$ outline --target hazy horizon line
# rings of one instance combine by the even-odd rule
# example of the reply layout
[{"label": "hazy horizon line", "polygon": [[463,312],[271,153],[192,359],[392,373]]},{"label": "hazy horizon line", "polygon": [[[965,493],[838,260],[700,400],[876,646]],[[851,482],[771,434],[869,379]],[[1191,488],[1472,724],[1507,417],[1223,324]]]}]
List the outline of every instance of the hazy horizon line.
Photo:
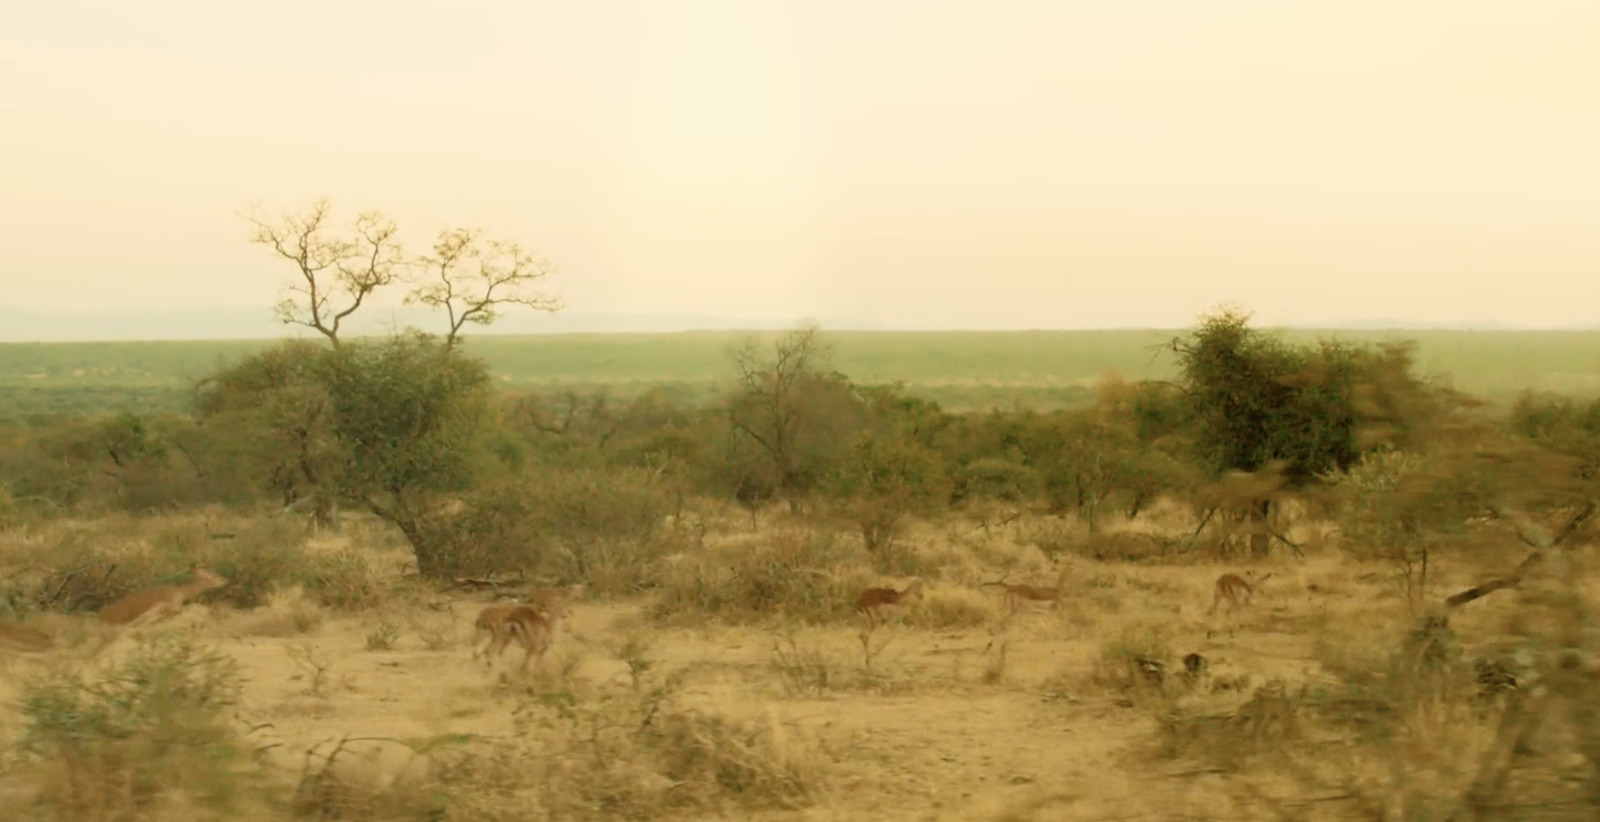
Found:
[{"label": "hazy horizon line", "polygon": [[[531,336],[770,332],[791,329],[805,322],[815,322],[823,331],[865,333],[1019,333],[1093,331],[1179,331],[1194,327],[1192,323],[1109,324],[1105,325],[1069,324],[1024,327],[995,324],[901,324],[857,317],[780,318],[676,313],[591,312],[505,316],[496,326],[467,328],[466,336]],[[47,311],[0,305],[0,343],[190,342],[261,341],[317,336],[312,332],[276,322],[267,308],[179,308],[138,312],[109,310]],[[1536,326],[1489,320],[1445,322],[1375,317],[1314,322],[1260,323],[1261,328],[1342,331],[1477,331],[1568,332],[1600,329],[1600,323],[1562,326]],[[380,336],[399,327],[431,330],[437,318],[424,311],[386,308],[348,327],[345,335],[352,338]]]}]

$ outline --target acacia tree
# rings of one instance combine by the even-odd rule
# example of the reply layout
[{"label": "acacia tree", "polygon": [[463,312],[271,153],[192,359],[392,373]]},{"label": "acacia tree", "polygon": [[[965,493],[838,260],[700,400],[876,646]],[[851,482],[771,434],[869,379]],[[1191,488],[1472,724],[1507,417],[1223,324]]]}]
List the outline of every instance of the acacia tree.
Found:
[{"label": "acacia tree", "polygon": [[936,510],[950,499],[951,486],[942,455],[936,450],[935,443],[950,422],[936,404],[906,396],[899,385],[862,388],[857,394],[864,400],[869,417],[827,485],[843,514],[859,528],[866,550],[877,558],[883,571],[891,571],[894,541],[910,515]]},{"label": "acacia tree", "polygon": [[490,418],[491,398],[489,375],[483,362],[439,343],[436,338],[421,333],[398,336],[382,342],[348,346],[328,357],[321,377],[327,389],[331,430],[340,447],[341,465],[338,473],[341,495],[395,525],[412,545],[421,574],[434,577],[449,570],[448,540],[433,527],[449,503],[448,495],[472,489],[481,463],[482,435]]},{"label": "acacia tree", "polygon": [[[1325,339],[1315,346],[1294,346],[1250,327],[1247,314],[1227,309],[1202,318],[1196,331],[1171,343],[1182,370],[1182,385],[1194,428],[1194,444],[1202,463],[1216,475],[1278,471],[1282,487],[1293,492],[1319,482],[1322,475],[1347,469],[1383,438],[1395,440],[1416,426],[1415,412],[1423,406],[1412,398],[1429,393],[1410,373],[1410,349],[1401,345],[1375,348]],[[1260,485],[1245,502],[1253,525],[1251,553],[1266,554],[1270,546],[1270,522],[1275,494]]]},{"label": "acacia tree", "polygon": [[333,349],[304,341],[288,341],[209,377],[197,394],[196,409],[201,425],[228,427],[230,436],[251,458],[260,481],[288,507],[310,500],[319,525],[336,526],[337,501],[356,505],[395,525],[412,545],[422,574],[437,575],[450,567],[446,543],[434,527],[449,496],[472,488],[484,463],[484,437],[490,421],[490,382],[485,364],[443,344],[436,337],[418,332],[377,341],[355,340]]},{"label": "acacia tree", "polygon": [[[362,212],[347,231],[334,228],[325,198],[303,210],[268,219],[257,208],[244,216],[254,227],[249,239],[293,264],[296,272],[275,312],[281,321],[314,329],[330,343],[328,350],[291,343],[219,373],[199,395],[199,415],[243,421],[258,445],[264,478],[291,506],[305,489],[316,501],[317,523],[336,526],[335,500],[353,501],[395,524],[412,543],[425,574],[445,567],[427,528],[436,496],[470,486],[473,473],[467,466],[486,413],[487,369],[481,361],[464,358],[455,352],[465,325],[494,323],[504,306],[519,305],[546,311],[559,310],[559,300],[536,290],[551,268],[515,242],[485,238],[477,229],[457,228],[441,232],[430,253],[412,259],[403,252],[396,223],[378,211]],[[442,343],[420,332],[391,336],[386,342],[352,346],[342,340],[346,321],[382,289],[401,283],[413,285],[405,301],[444,311],[448,324]]]},{"label": "acacia tree", "polygon": [[243,451],[259,472],[259,479],[287,511],[308,502],[313,508],[313,521],[320,527],[337,528],[338,471],[340,459],[330,417],[328,389],[322,375],[329,350],[308,341],[289,340],[221,370],[202,381],[195,392],[195,417],[203,427],[229,429],[227,441]]}]

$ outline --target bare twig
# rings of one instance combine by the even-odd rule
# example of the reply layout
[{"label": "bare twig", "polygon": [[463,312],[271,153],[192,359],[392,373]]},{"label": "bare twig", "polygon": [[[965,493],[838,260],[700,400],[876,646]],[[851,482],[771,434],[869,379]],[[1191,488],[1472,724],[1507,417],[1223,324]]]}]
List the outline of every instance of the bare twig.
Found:
[{"label": "bare twig", "polygon": [[457,227],[440,233],[432,253],[419,259],[418,264],[430,273],[431,279],[415,288],[406,298],[406,304],[421,304],[446,311],[448,324],[444,345],[448,348],[458,344],[463,329],[468,323],[487,325],[498,319],[502,306],[519,305],[539,311],[554,312],[563,307],[560,299],[539,290],[539,286],[554,270],[548,262],[534,256],[515,242],[482,239],[482,231]]},{"label": "bare twig", "polygon": [[337,347],[342,323],[377,290],[404,277],[406,264],[398,239],[398,226],[386,216],[374,210],[357,215],[352,233],[336,237],[328,225],[331,206],[325,198],[317,200],[301,213],[287,213],[274,220],[263,216],[258,207],[243,216],[254,228],[249,241],[265,246],[297,267],[298,278],[285,289],[286,295],[274,309],[281,322],[303,326],[316,330]]}]

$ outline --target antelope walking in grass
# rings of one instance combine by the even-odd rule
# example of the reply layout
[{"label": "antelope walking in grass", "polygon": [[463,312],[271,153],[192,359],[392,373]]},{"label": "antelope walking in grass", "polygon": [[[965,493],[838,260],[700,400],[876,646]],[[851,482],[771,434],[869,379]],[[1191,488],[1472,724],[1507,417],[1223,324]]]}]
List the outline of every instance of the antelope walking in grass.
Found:
[{"label": "antelope walking in grass", "polygon": [[491,605],[484,608],[475,619],[472,646],[474,660],[480,656],[478,646],[486,634],[490,642],[484,646],[483,652],[487,653],[509,628],[506,627],[507,620],[521,608],[531,608],[541,614],[548,615],[559,608],[563,613],[571,602],[582,597],[586,587],[582,582],[568,586],[535,589],[524,596],[522,603]]},{"label": "antelope walking in grass", "polygon": [[1002,623],[1007,622],[1030,603],[1049,603],[1051,608],[1059,608],[1069,570],[1064,567],[1058,576],[1055,586],[1049,587],[1020,584],[1007,584],[1003,580],[983,583],[986,586],[1001,586],[1004,590],[1004,596],[1007,608],[1007,615],[1002,619]]},{"label": "antelope walking in grass", "polygon": [[482,649],[483,654],[493,647],[507,629],[505,624],[510,615],[519,608],[530,607],[523,604],[506,604],[504,605],[489,605],[480,611],[474,622],[474,634],[472,642],[472,659],[477,660],[480,654],[479,644],[486,635],[489,641]]},{"label": "antelope walking in grass", "polygon": [[[1248,606],[1254,594],[1252,582],[1237,574],[1229,573],[1219,576],[1215,583],[1213,602],[1207,616],[1214,615],[1220,604],[1226,601],[1229,606],[1226,613],[1230,614]],[[1258,585],[1272,574],[1268,574],[1257,577],[1251,572],[1247,572],[1247,576],[1254,578],[1254,583]]]},{"label": "antelope walking in grass", "polygon": [[906,588],[899,590],[891,588],[867,588],[858,595],[855,605],[855,610],[866,618],[868,632],[900,613],[906,600],[911,599],[920,599],[922,595],[922,580],[913,580]]},{"label": "antelope walking in grass", "polygon": [[[492,606],[480,615],[477,625],[478,630],[490,630],[492,637],[484,652],[487,667],[492,667],[495,658],[502,655],[513,638],[524,647],[525,653],[520,669],[526,671],[535,656],[541,661],[551,645],[566,611],[566,598],[557,598],[544,613],[530,605],[504,606]],[[494,609],[505,609],[496,612],[486,621],[485,614]],[[485,621],[493,626],[484,628]]]}]

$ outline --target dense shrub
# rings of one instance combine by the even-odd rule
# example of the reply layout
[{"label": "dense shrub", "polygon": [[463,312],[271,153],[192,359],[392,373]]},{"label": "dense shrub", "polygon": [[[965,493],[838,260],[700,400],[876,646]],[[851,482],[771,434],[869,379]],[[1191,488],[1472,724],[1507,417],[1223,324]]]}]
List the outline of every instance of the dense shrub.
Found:
[{"label": "dense shrub", "polygon": [[229,711],[239,696],[240,682],[234,662],[171,633],[140,645],[127,660],[94,678],[77,673],[56,673],[23,682],[20,702],[26,722],[15,767],[33,775],[41,788],[26,811],[32,819],[84,822],[152,818],[230,818],[249,782],[248,761]]},{"label": "dense shrub", "polygon": [[480,490],[446,526],[455,569],[464,574],[523,573],[561,585],[585,580],[598,591],[625,592],[649,585],[653,560],[676,543],[664,520],[676,505],[671,490],[643,469],[591,469],[565,470],[544,469]]}]

